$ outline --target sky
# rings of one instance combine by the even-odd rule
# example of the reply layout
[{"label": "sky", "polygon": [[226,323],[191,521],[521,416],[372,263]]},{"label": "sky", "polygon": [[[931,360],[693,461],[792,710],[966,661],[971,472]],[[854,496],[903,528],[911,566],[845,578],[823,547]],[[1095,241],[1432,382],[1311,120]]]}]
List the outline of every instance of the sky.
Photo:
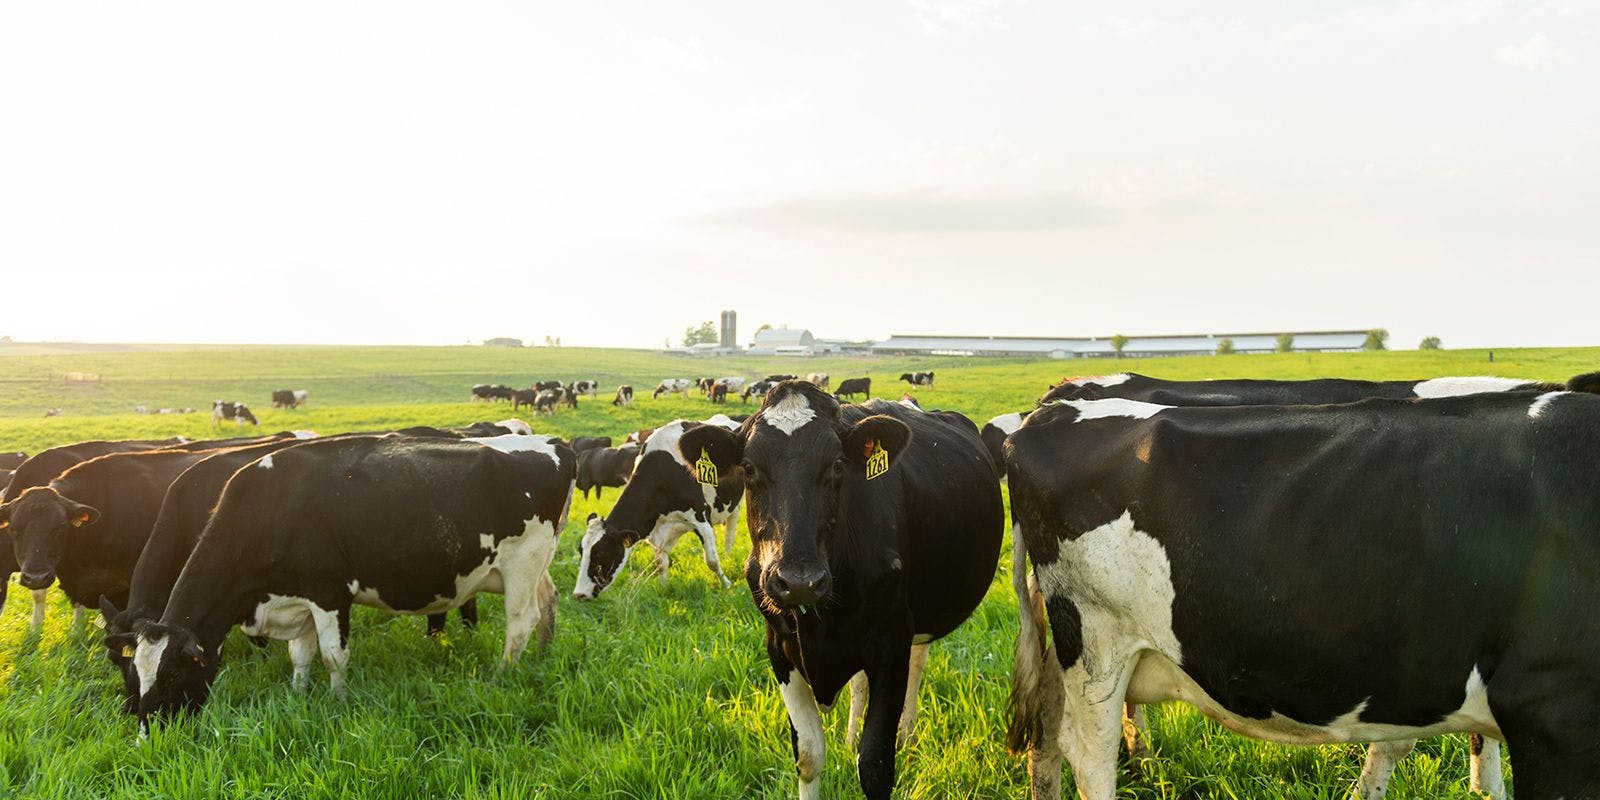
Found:
[{"label": "sky", "polygon": [[808,2],[409,3],[321,1],[272,3],[10,3],[0,6],[0,333],[19,340],[454,344],[502,335],[574,345],[652,347],[735,308],[744,342],[760,323],[810,328],[820,338],[881,339],[893,334],[1089,335],[1387,328],[1398,348],[1435,334],[1448,346],[1600,345],[1600,0],[1533,2],[1082,2],[998,0]]}]

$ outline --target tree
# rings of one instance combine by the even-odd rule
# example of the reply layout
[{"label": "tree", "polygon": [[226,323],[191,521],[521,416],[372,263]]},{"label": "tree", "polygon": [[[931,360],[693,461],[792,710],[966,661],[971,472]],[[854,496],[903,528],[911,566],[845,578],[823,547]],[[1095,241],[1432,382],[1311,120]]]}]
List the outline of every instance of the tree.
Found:
[{"label": "tree", "polygon": [[1282,333],[1278,335],[1276,343],[1276,351],[1282,353],[1292,352],[1295,336],[1291,333]]},{"label": "tree", "polygon": [[1129,341],[1129,337],[1123,334],[1119,333],[1114,335],[1110,338],[1110,343],[1116,353],[1118,359],[1122,358],[1124,349]]},{"label": "tree", "polygon": [[1230,338],[1224,338],[1218,342],[1216,350],[1216,355],[1225,355],[1235,353],[1235,348],[1234,341]]},{"label": "tree", "polygon": [[759,334],[760,332],[771,329],[773,326],[769,323],[763,323],[756,329],[755,333]]},{"label": "tree", "polygon": [[698,327],[692,326],[686,328],[683,341],[683,346],[688,347],[704,343],[718,343],[719,335],[716,325],[710,320],[701,323]]},{"label": "tree", "polygon": [[1367,331],[1365,340],[1362,346],[1362,350],[1373,351],[1379,351],[1386,350],[1386,343],[1389,337],[1389,332],[1385,329],[1373,329]]},{"label": "tree", "polygon": [[1442,343],[1440,338],[1436,336],[1428,336],[1423,339],[1419,345],[1419,350],[1438,350],[1442,349]]}]

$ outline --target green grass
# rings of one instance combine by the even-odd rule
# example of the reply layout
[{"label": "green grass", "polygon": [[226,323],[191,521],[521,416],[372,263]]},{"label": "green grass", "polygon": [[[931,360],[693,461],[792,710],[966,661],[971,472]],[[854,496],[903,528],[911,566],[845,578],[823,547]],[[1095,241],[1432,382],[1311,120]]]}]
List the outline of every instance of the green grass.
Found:
[{"label": "green grass", "polygon": [[[561,597],[555,641],[504,676],[494,674],[504,631],[498,596],[482,600],[484,624],[469,634],[454,621],[443,641],[424,638],[421,621],[356,610],[349,700],[335,699],[319,669],[309,695],[292,693],[283,645],[260,651],[234,635],[212,700],[200,714],[161,729],[136,748],[134,723],[118,711],[120,684],[103,658],[97,628],[70,629],[70,609],[55,591],[43,635],[28,632],[28,593],[13,585],[0,625],[0,797],[81,798],[343,797],[788,798],[796,789],[785,717],[762,652],[762,625],[742,585],[718,589],[690,539],[677,550],[667,586],[656,582],[646,553],[638,553],[615,585],[591,604],[571,601],[580,523],[590,511],[605,513],[617,491],[600,503],[576,498],[553,572]],[[650,401],[648,391],[660,377],[825,371],[839,378],[872,375],[876,396],[900,397],[893,378],[910,369],[938,370],[938,388],[917,393],[926,406],[960,410],[976,420],[1028,407],[1046,386],[1065,375],[1129,369],[1175,379],[1249,376],[1402,378],[1480,373],[1557,380],[1600,366],[1600,349],[1497,351],[1494,365],[1479,351],[1193,358],[1112,362],[993,361],[966,359],[684,359],[637,351],[456,348],[283,348],[247,347],[0,354],[0,450],[37,449],[81,439],[207,434],[208,418],[131,415],[133,404],[207,407],[216,396],[253,402],[266,429],[311,428],[324,433],[415,424],[448,425],[510,416],[509,408],[466,402],[471,383],[597,377],[605,388],[631,381],[643,394],[632,409],[614,409],[603,399],[534,423],[538,429],[568,435],[621,434],[679,416],[701,418],[713,409],[703,399]],[[1009,593],[1009,558],[1003,557],[989,597],[964,627],[932,648],[916,742],[900,754],[899,798],[1026,797],[1025,765],[1000,744],[1016,609]],[[1155,709],[1150,717],[1160,758],[1123,785],[1122,796],[1145,798],[1343,798],[1358,775],[1363,748],[1271,746],[1229,734],[1183,706]],[[1467,798],[1463,737],[1427,741],[1399,769],[1390,797]],[[843,712],[829,715],[828,796],[857,796],[852,757],[843,750]],[[273,412],[266,399],[274,388],[311,388],[311,407]],[[724,563],[735,578],[749,548],[744,534]],[[52,374],[97,372],[96,384],[64,384]],[[68,410],[62,418],[39,418],[52,405]]]}]

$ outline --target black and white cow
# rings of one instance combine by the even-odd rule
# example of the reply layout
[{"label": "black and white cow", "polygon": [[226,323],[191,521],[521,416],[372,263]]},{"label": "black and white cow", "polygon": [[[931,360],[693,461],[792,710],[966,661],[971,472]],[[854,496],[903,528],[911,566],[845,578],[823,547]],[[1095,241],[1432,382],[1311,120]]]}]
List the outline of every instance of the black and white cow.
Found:
[{"label": "black and white cow", "polygon": [[514,663],[536,629],[544,642],[553,630],[555,590],[547,572],[570,501],[575,460],[570,450],[543,437],[508,436],[479,442],[359,436],[308,443],[264,456],[233,475],[173,590],[160,622],[139,622],[131,635],[106,640],[109,648],[132,647],[142,728],[152,715],[201,706],[208,695],[224,636],[237,623],[249,634],[289,640],[297,687],[305,685],[311,659],[320,650],[334,690],[343,693],[351,605],[369,605],[392,613],[433,614],[458,606],[481,591],[501,591],[506,597],[507,630],[502,669]]},{"label": "black and white cow", "polygon": [[540,391],[531,388],[512,391],[511,399],[514,413],[524,407],[529,407],[537,409],[537,401],[540,395]]},{"label": "black and white cow", "polygon": [[589,380],[580,380],[572,382],[569,388],[580,395],[585,395],[594,398],[598,398],[598,382],[591,379]]},{"label": "black and white cow", "polygon": [[631,406],[633,402],[634,391],[632,385],[624,384],[619,386],[612,402],[612,406]]},{"label": "black and white cow", "polygon": [[829,387],[830,381],[830,377],[828,373],[818,372],[816,373],[811,373],[805,376],[805,380],[826,391]]},{"label": "black and white cow", "polygon": [[776,374],[767,376],[764,380],[772,384],[777,384],[789,380],[794,380],[798,377],[793,374]]},{"label": "black and white cow", "polygon": [[1449,397],[1491,392],[1563,390],[1565,385],[1512,378],[1481,376],[1385,381],[1371,381],[1346,379],[1286,380],[1233,379],[1205,381],[1177,381],[1154,378],[1132,373],[1068,379],[1050,390],[1040,399],[1041,404],[1068,399],[1118,398],[1190,406],[1272,405],[1345,403],[1374,398],[1408,399]]},{"label": "black and white cow", "polygon": [[709,395],[710,391],[716,380],[714,377],[706,376],[695,379],[695,385],[702,394]]},{"label": "black and white cow", "polygon": [[233,420],[237,427],[245,423],[259,426],[259,422],[246,404],[221,400],[214,401],[212,415],[212,426],[217,427],[225,420]]},{"label": "black and white cow", "polygon": [[548,389],[539,391],[533,402],[533,406],[536,414],[554,415],[557,404],[561,402],[565,396],[564,390],[558,389]]},{"label": "black and white cow", "polygon": [[745,378],[738,376],[725,376],[718,379],[714,384],[721,384],[725,386],[729,394],[737,394],[741,392],[748,382]]},{"label": "black and white cow", "polygon": [[540,392],[547,391],[561,391],[564,387],[560,380],[547,380],[545,381],[538,381],[533,384],[532,388]]},{"label": "black and white cow", "polygon": [[508,386],[500,384],[478,384],[473,387],[472,392],[473,399],[487,402],[500,401],[513,401],[515,394],[515,390]]},{"label": "black and white cow", "polygon": [[777,383],[763,379],[759,381],[755,381],[748,384],[741,393],[741,399],[747,404],[751,397],[755,397],[762,400]]},{"label": "black and white cow", "polygon": [[657,399],[664,394],[668,395],[677,393],[687,397],[691,388],[695,387],[695,383],[683,377],[676,379],[662,379],[652,394],[652,399]]},{"label": "black and white cow", "polygon": [[818,798],[825,757],[821,710],[830,707],[840,690],[851,683],[853,708],[866,707],[857,763],[862,792],[874,800],[889,798],[894,784],[896,740],[913,731],[916,690],[928,643],[953,631],[977,608],[993,579],[1004,526],[1004,509],[991,462],[970,419],[950,412],[923,412],[883,400],[841,407],[833,397],[807,382],[786,382],[769,394],[761,411],[735,432],[707,425],[684,434],[678,446],[685,456],[706,452],[722,475],[742,474],[747,487],[752,553],[744,571],[751,593],[767,624],[767,651],[788,712],[802,798]]},{"label": "black and white cow", "polygon": [[561,390],[562,396],[561,401],[571,409],[577,409],[579,406],[579,394],[572,387],[567,387]]},{"label": "black and white cow", "polygon": [[308,390],[275,390],[272,394],[272,404],[274,408],[297,408],[302,406],[307,402],[309,394]]},{"label": "black and white cow", "polygon": [[[1528,800],[1600,796],[1600,652],[1592,645],[1600,629],[1589,612],[1600,596],[1600,516],[1592,513],[1600,466],[1588,455],[1600,446],[1600,398],[1569,392],[1516,392],[1421,400],[1369,400],[1345,405],[1180,407],[1117,398],[1052,402],[1032,414],[1008,441],[1008,467],[1014,518],[1044,602],[1025,603],[1013,683],[1013,741],[1071,763],[1081,798],[1113,798],[1122,704],[1184,699],[1238,733],[1293,744],[1391,740],[1467,731],[1506,741],[1517,764],[1518,797]],[[1035,795],[1056,796],[1059,770],[1037,760]]]},{"label": "black and white cow", "polygon": [[[0,503],[13,498],[30,488],[45,485],[74,465],[111,453],[158,449],[188,442],[184,437],[163,440],[89,441],[47,449],[27,459],[17,466],[0,491]],[[3,587],[18,568],[13,547],[4,542],[0,547],[0,612],[4,608],[6,597]],[[35,630],[42,628],[46,610],[46,587],[32,589],[33,610],[30,625]]]},{"label": "black and white cow", "polygon": [[900,376],[899,380],[908,382],[911,385],[916,387],[933,388],[934,382],[934,374],[931,370],[927,372],[918,372],[904,373]]},{"label": "black and white cow", "polygon": [[1023,413],[1010,413],[996,416],[990,419],[981,429],[980,436],[997,468],[1000,477],[1004,479],[1005,469],[1004,444],[1006,438],[1018,428],[1027,415]]},{"label": "black and white cow", "polygon": [[862,395],[870,399],[871,377],[862,377],[842,380],[839,385],[835,396],[841,398],[852,397],[856,395]]},{"label": "black and white cow", "polygon": [[595,492],[596,499],[601,498],[603,487],[622,487],[627,483],[641,448],[635,444],[616,448],[604,447],[580,451],[577,456],[578,460],[576,483],[576,488],[587,500],[591,487]]},{"label": "black and white cow", "polygon": [[722,525],[724,536],[723,550],[731,551],[737,531],[739,509],[743,500],[744,481],[737,473],[719,475],[720,481],[712,486],[698,482],[694,460],[685,460],[677,444],[686,431],[708,426],[730,431],[739,425],[720,413],[700,423],[679,419],[657,428],[646,439],[624,489],[607,517],[591,514],[581,545],[581,561],[573,597],[584,599],[596,598],[613,580],[635,544],[644,540],[654,549],[658,577],[666,583],[671,549],[685,533],[693,532],[699,538],[707,565],[724,586],[732,586],[722,569],[713,526]]}]

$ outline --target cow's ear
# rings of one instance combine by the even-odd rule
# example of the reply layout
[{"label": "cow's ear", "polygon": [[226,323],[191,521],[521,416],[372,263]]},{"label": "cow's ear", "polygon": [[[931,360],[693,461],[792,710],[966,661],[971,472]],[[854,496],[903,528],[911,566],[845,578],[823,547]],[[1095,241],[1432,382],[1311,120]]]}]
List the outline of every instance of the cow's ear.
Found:
[{"label": "cow's ear", "polygon": [[120,612],[110,600],[104,595],[99,596],[99,608],[104,619],[109,622],[117,616]]},{"label": "cow's ear", "polygon": [[844,456],[849,463],[863,467],[880,449],[886,453],[890,465],[911,442],[911,432],[908,426],[898,420],[886,415],[874,415],[861,420],[846,433],[843,439]]},{"label": "cow's ear", "polygon": [[94,524],[100,518],[100,513],[96,508],[65,499],[68,522],[74,527],[78,528]]},{"label": "cow's ear", "polygon": [[698,462],[703,455],[710,459],[720,473],[730,470],[742,460],[745,441],[734,432],[717,425],[705,424],[691,429],[683,434],[679,442],[679,450],[685,461],[692,465]]}]

